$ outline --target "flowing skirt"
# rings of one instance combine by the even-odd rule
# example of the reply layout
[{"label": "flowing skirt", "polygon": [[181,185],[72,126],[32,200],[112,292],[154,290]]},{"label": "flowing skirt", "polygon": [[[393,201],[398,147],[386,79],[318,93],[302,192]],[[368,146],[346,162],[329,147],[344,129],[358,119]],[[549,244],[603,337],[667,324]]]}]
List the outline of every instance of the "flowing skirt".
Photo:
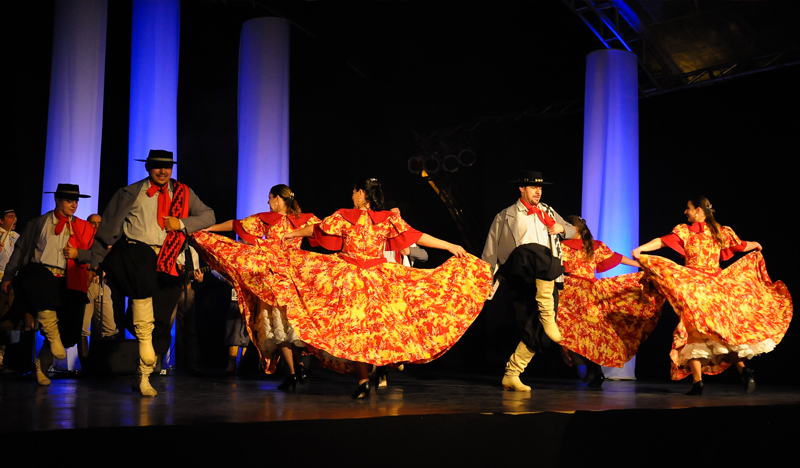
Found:
[{"label": "flowing skirt", "polygon": [[440,356],[456,343],[479,314],[492,288],[492,278],[489,265],[476,257],[451,258],[436,269],[416,269],[393,263],[385,263],[365,268],[350,263],[338,255],[326,255],[299,250],[287,251],[291,284],[284,282],[276,284],[273,291],[279,303],[286,305],[288,319],[300,336],[312,349],[327,353],[337,358],[380,366],[398,363],[426,363]]},{"label": "flowing skirt", "polygon": [[201,248],[200,253],[210,266],[228,279],[237,291],[239,308],[250,338],[258,350],[265,373],[271,374],[275,372],[280,357],[278,345],[288,342],[300,348],[304,345],[286,317],[285,308],[278,303],[271,289],[281,282],[290,284],[290,279],[280,272],[286,267],[283,253],[263,246],[257,246],[238,243],[226,237],[206,232],[195,232],[194,236],[197,243]]},{"label": "flowing skirt", "polygon": [[760,252],[751,252],[715,275],[682,266],[662,257],[643,255],[639,261],[650,275],[660,292],[665,295],[678,315],[680,321],[673,334],[673,345],[670,355],[672,363],[672,379],[679,380],[691,374],[686,364],[689,359],[703,359],[703,373],[712,375],[720,373],[732,364],[726,357],[749,358],[762,353],[771,351],[784,337],[793,316],[793,303],[787,287],[780,281],[772,282],[767,273],[763,256]]},{"label": "flowing skirt", "polygon": [[587,280],[571,276],[565,279],[564,289],[560,294],[557,321],[563,337],[561,346],[603,366],[621,368],[627,362],[634,357],[641,343],[645,341],[655,327],[666,299],[654,289],[642,272],[601,279],[593,283]]}]

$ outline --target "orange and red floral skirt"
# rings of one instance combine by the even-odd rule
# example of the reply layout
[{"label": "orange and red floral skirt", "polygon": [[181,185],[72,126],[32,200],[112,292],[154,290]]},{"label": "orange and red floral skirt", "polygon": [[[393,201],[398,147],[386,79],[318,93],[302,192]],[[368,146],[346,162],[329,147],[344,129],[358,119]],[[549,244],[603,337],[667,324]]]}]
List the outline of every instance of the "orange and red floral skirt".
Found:
[{"label": "orange and red floral skirt", "polygon": [[691,374],[685,363],[691,359],[700,359],[703,364],[703,374],[718,374],[730,366],[732,357],[747,358],[770,351],[783,339],[793,316],[793,303],[787,287],[780,281],[772,282],[767,273],[763,256],[760,252],[752,252],[715,275],[682,266],[662,257],[645,255],[641,256],[640,263],[649,273],[660,292],[667,297],[679,317],[680,321],[673,334],[673,345],[670,355],[672,362],[672,378],[677,381]]},{"label": "orange and red floral skirt", "polygon": [[557,322],[563,336],[562,347],[572,351],[598,364],[609,367],[621,367],[634,357],[640,345],[650,334],[655,327],[665,300],[643,277],[643,272],[635,273],[600,279],[595,282],[575,277],[566,277],[563,290],[559,295]]},{"label": "orange and red floral skirt", "polygon": [[451,258],[434,270],[410,268],[394,263],[384,263],[365,268],[346,261],[339,254],[327,255],[299,250],[287,251],[290,266],[288,271],[293,283],[280,283],[272,289],[279,303],[286,305],[288,319],[301,338],[314,349],[324,351],[337,358],[383,366],[396,363],[425,363],[437,358],[456,343],[479,314],[492,288],[492,278],[489,265],[476,257]]}]

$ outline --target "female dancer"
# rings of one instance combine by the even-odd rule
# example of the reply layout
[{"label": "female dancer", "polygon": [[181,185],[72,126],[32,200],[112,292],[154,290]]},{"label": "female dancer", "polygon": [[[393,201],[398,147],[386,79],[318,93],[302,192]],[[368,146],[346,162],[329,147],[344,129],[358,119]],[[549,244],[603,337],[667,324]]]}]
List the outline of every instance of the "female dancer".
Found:
[{"label": "female dancer", "polygon": [[639,346],[649,335],[655,327],[665,300],[663,296],[651,288],[641,272],[600,279],[595,278],[595,271],[602,272],[621,264],[639,267],[639,263],[612,251],[603,242],[595,241],[584,220],[577,215],[564,218],[577,229],[573,239],[561,242],[564,267],[569,276],[565,278],[564,289],[559,298],[557,321],[563,340],[560,344],[566,351],[573,364],[587,365],[587,381],[590,387],[601,387],[604,377],[600,366],[621,367],[635,355]]},{"label": "female dancer", "polygon": [[[253,215],[242,220],[230,220],[210,227],[203,231],[234,231],[250,245],[237,243],[228,238],[204,232],[195,233],[195,238],[209,264],[229,279],[237,291],[239,306],[251,339],[259,351],[265,371],[270,374],[275,371],[278,355],[284,359],[289,372],[285,380],[278,388],[282,390],[294,389],[298,381],[304,383],[306,375],[299,357],[298,348],[305,346],[287,319],[286,310],[275,297],[272,289],[285,282],[284,287],[289,287],[290,279],[285,275],[286,261],[281,244],[282,235],[290,231],[321,222],[311,213],[302,213],[293,193],[287,185],[280,184],[270,188],[269,199],[270,211]],[[286,244],[287,249],[300,250],[301,238]]]},{"label": "female dancer", "polygon": [[[318,243],[329,250],[343,250],[332,256],[297,250],[288,253],[294,291],[276,290],[279,301],[287,303],[287,315],[305,343],[316,352],[324,351],[338,358],[355,361],[360,385],[352,398],[369,398],[368,364],[382,366],[394,363],[425,363],[437,358],[449,349],[463,334],[479,313],[492,287],[489,266],[460,247],[414,230],[395,213],[383,210],[383,195],[380,183],[375,178],[357,182],[352,193],[354,209],[341,209],[321,222],[286,234],[283,239],[314,235]],[[435,270],[409,268],[396,263],[386,263],[383,250],[401,250],[415,242],[421,246],[447,250],[455,255]]]},{"label": "female dancer", "polygon": [[[702,374],[717,375],[734,363],[739,372],[747,394],[755,389],[752,371],[746,367],[743,360],[772,350],[783,339],[792,317],[792,300],[787,288],[781,281],[772,282],[768,276],[759,243],[740,240],[731,228],[721,225],[715,220],[711,203],[704,196],[689,200],[685,213],[690,224],[677,225],[669,235],[655,239],[633,250],[632,255],[651,276],[657,287],[669,300],[679,317],[680,321],[673,335],[673,347],[670,355],[672,362],[672,380],[679,380],[691,374],[693,378],[693,385],[687,395],[703,395]],[[667,259],[642,254],[666,246],[672,248],[685,257],[686,266],[682,267]],[[734,252],[753,252],[740,259],[724,270],[720,270],[719,261],[731,258]]]}]

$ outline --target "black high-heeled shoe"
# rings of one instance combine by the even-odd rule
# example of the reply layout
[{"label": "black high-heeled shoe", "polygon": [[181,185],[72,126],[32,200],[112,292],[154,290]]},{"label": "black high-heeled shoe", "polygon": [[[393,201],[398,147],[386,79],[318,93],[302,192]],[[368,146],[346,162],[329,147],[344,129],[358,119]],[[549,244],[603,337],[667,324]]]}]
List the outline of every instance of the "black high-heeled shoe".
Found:
[{"label": "black high-heeled shoe", "polygon": [[694,383],[693,384],[689,392],[686,393],[686,395],[694,395],[701,396],[703,392],[704,386],[703,382],[702,380]]},{"label": "black high-heeled shoe", "polygon": [[741,374],[741,377],[744,384],[744,389],[746,394],[752,393],[755,389],[756,385],[754,379],[753,371],[748,368],[744,368]]},{"label": "black high-heeled shoe", "polygon": [[279,390],[288,390],[291,386],[291,390],[294,391],[297,385],[298,379],[296,374],[291,374],[286,377],[282,384],[277,387]]},{"label": "black high-heeled shoe", "polygon": [[370,399],[370,383],[368,380],[361,384],[360,384],[356,391],[352,396],[353,399]]},{"label": "black high-heeled shoe", "polygon": [[587,387],[597,389],[601,388],[604,380],[605,380],[605,376],[601,370],[598,370],[595,374],[591,381],[587,382]]},{"label": "black high-heeled shoe", "polygon": [[308,375],[307,371],[302,363],[296,363],[295,366],[295,374],[299,383],[303,385],[307,383]]}]

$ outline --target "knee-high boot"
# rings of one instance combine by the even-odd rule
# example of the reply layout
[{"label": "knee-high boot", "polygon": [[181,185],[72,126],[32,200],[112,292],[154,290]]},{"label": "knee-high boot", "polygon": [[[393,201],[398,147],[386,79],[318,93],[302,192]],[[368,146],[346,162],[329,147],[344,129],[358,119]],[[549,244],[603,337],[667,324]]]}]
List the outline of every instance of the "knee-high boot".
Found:
[{"label": "knee-high boot", "polygon": [[51,346],[49,341],[46,341],[40,350],[38,357],[34,359],[35,369],[35,373],[38,385],[43,386],[48,386],[51,384],[51,380],[47,377],[46,372],[49,370],[53,363],[53,354],[51,350]]},{"label": "knee-high boot", "polygon": [[66,351],[61,341],[60,334],[58,328],[58,320],[56,311],[52,310],[41,310],[37,312],[37,318],[41,325],[47,339],[50,343],[50,349],[54,357],[58,359],[66,359]]},{"label": "knee-high boot", "polygon": [[138,372],[133,383],[132,390],[141,392],[142,396],[152,397],[157,395],[157,391],[152,387],[149,381],[149,378],[155,366],[146,364],[140,359]]},{"label": "knee-high boot", "polygon": [[504,390],[512,391],[531,392],[531,387],[523,384],[519,378],[519,376],[525,369],[535,354],[524,342],[520,341],[514,353],[510,358],[506,366],[506,370],[502,382]]},{"label": "knee-high boot", "polygon": [[548,281],[536,279],[536,287],[537,289],[536,298],[539,308],[539,319],[543,326],[544,330],[547,335],[553,342],[558,343],[562,341],[562,337],[556,322],[556,316],[554,308],[554,301],[553,297],[554,285],[554,281]]},{"label": "knee-high boot", "polygon": [[156,358],[152,342],[152,335],[154,328],[154,314],[152,298],[144,299],[133,299],[133,323],[139,344],[139,355],[142,363],[148,366],[152,366],[156,363]]}]

